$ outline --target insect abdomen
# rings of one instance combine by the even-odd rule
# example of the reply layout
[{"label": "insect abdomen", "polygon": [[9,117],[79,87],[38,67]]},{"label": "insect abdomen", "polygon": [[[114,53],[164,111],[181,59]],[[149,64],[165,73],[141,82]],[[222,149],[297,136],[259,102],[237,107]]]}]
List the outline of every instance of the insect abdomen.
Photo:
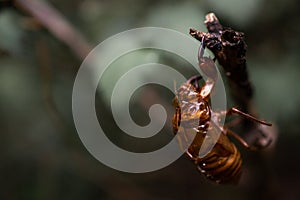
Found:
[{"label": "insect abdomen", "polygon": [[232,148],[233,152],[228,156],[220,156],[215,152],[216,148],[216,147],[207,155],[203,158],[199,158],[197,162],[199,171],[204,174],[207,178],[218,183],[236,183],[238,182],[241,175],[242,167],[242,161],[240,153],[234,144],[232,144]]}]

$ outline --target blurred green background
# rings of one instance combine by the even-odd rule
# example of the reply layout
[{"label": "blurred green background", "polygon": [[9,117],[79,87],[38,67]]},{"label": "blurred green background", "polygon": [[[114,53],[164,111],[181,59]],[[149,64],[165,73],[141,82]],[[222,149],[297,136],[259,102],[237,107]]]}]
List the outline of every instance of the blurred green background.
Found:
[{"label": "blurred green background", "polygon": [[[0,124],[1,135],[0,158],[0,199],[226,199],[300,199],[300,155],[300,133],[299,129],[300,119],[300,91],[299,86],[300,64],[300,9],[296,0],[275,1],[257,0],[247,1],[229,0],[225,1],[209,0],[170,1],[142,0],[138,1],[104,0],[86,0],[80,1],[52,0],[47,3],[54,7],[70,23],[74,26],[93,47],[110,36],[132,28],[148,26],[155,26],[169,28],[188,34],[189,28],[193,27],[206,32],[203,22],[207,12],[214,12],[224,26],[228,26],[245,33],[248,47],[247,55],[248,69],[255,88],[255,103],[260,116],[273,122],[278,128],[278,138],[270,148],[258,153],[242,150],[244,161],[244,174],[239,186],[225,186],[213,184],[204,178],[190,161],[184,156],[166,168],[154,172],[142,174],[129,174],[110,169],[92,157],[81,143],[74,125],[72,115],[72,87],[77,72],[83,59],[72,51],[64,42],[43,26],[29,13],[17,7],[1,7],[0,12]],[[114,66],[115,71],[111,71],[103,81],[96,98],[98,114],[105,118],[101,123],[106,130],[110,130],[109,138],[119,145],[136,145],[139,152],[162,146],[162,141],[167,141],[172,135],[170,123],[166,125],[157,138],[153,138],[149,148],[146,141],[137,142],[123,136],[114,122],[110,112],[107,99],[116,77],[120,76],[120,71]],[[130,106],[133,118],[137,123],[144,125],[148,123],[147,108],[154,102],[165,104],[170,114],[173,94],[160,87],[145,88],[137,91],[138,101],[132,102]],[[116,61],[115,66],[132,66],[152,60],[183,70],[187,63],[171,55],[158,51],[154,52],[140,51]]]}]

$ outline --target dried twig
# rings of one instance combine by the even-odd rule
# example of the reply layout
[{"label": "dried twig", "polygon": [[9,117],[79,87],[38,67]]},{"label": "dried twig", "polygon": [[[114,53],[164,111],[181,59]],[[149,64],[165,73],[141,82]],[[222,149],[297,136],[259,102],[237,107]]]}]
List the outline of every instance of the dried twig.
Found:
[{"label": "dried twig", "polygon": [[209,13],[206,17],[205,23],[208,29],[208,33],[198,31],[194,29],[190,29],[190,34],[198,40],[201,41],[203,37],[207,48],[211,50],[214,54],[216,58],[225,71],[226,75],[229,80],[230,87],[232,87],[231,92],[235,100],[240,107],[244,112],[249,112],[252,114],[250,107],[253,94],[253,88],[249,80],[246,65],[246,57],[245,57],[247,45],[244,41],[244,34],[240,32],[235,31],[230,28],[223,28],[219,21],[213,13]]},{"label": "dried twig", "polygon": [[[219,63],[223,68],[228,79],[230,91],[236,103],[240,109],[254,116],[258,116],[253,103],[253,88],[248,75],[246,63],[246,50],[247,46],[244,40],[244,33],[236,31],[230,28],[226,28],[221,25],[214,13],[209,13],[206,17],[205,23],[208,30],[208,32],[202,32],[195,29],[190,29],[190,35],[200,41],[203,40],[207,48],[211,50],[214,54]],[[244,128],[250,137],[249,140],[254,140],[254,142],[258,147],[263,146],[270,142],[275,135],[275,128],[267,128],[261,125],[247,121],[243,121]],[[253,133],[259,133],[264,137],[257,138],[257,134],[251,134]]]},{"label": "dried twig", "polygon": [[56,37],[63,42],[72,49],[72,50],[80,59],[84,59],[86,55],[90,52],[92,48],[80,33],[61,15],[62,14],[45,1],[29,0],[13,0],[15,7],[26,12],[30,15],[34,17],[38,22],[52,33]]}]

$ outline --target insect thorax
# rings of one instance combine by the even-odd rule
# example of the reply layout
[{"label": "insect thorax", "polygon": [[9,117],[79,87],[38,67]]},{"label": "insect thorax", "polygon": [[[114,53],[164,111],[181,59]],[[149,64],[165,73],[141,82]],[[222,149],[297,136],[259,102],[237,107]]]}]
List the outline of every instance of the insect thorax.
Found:
[{"label": "insect thorax", "polygon": [[176,98],[177,98],[177,106],[180,110],[180,125],[184,128],[193,128],[198,131],[203,130],[208,127],[207,126],[209,121],[210,121],[211,115],[209,104],[208,102],[201,97],[199,92],[193,85],[186,83],[185,82],[178,90]]}]

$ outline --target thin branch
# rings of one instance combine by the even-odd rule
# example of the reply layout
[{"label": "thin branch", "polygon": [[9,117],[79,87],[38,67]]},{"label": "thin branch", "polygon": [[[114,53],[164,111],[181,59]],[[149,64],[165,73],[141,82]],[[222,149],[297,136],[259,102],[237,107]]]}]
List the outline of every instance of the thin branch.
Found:
[{"label": "thin branch", "polygon": [[56,37],[63,42],[72,49],[72,50],[80,59],[84,59],[89,52],[91,51],[91,47],[82,35],[64,18],[62,14],[49,4],[45,1],[31,0],[13,0],[15,7],[26,12],[37,20],[43,26]]},{"label": "thin branch", "polygon": [[208,33],[198,31],[194,29],[190,29],[190,34],[201,42],[203,37],[207,48],[211,50],[214,54],[219,63],[223,68],[228,79],[231,88],[231,92],[233,97],[239,106],[241,110],[245,112],[249,112],[253,115],[251,108],[251,101],[253,97],[253,88],[248,75],[246,64],[246,50],[247,46],[244,40],[244,33],[235,31],[230,28],[224,28],[220,23],[216,16],[212,12],[206,16],[205,23],[208,29]]},{"label": "thin branch", "polygon": [[[247,46],[244,40],[244,33],[236,31],[230,28],[223,27],[214,13],[209,13],[206,17],[205,22],[208,32],[202,32],[195,29],[190,29],[190,35],[199,41],[204,41],[206,47],[214,53],[215,57],[224,70],[228,80],[230,92],[237,105],[241,110],[254,116],[257,116],[257,112],[253,103],[254,90],[248,74],[246,62],[246,52]],[[246,133],[246,137],[249,137],[249,140],[253,141],[258,147],[262,147],[266,144],[270,142],[270,140],[275,140],[277,135],[277,131],[276,127],[267,127],[257,123],[249,122],[249,120],[243,120],[243,128]]]}]

